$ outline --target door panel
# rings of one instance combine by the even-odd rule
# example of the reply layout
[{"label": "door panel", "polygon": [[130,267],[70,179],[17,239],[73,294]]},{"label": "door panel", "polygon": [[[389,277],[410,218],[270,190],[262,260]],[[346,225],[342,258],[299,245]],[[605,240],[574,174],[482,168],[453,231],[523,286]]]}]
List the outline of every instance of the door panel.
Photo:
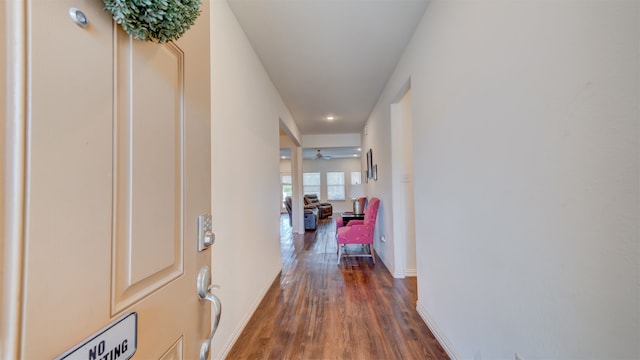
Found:
[{"label": "door panel", "polygon": [[[45,359],[57,356],[125,313],[138,311],[138,349],[133,359],[198,359],[201,342],[208,337],[210,328],[210,305],[200,300],[196,292],[196,277],[200,267],[210,264],[211,250],[196,252],[197,215],[210,212],[210,145],[209,28],[208,1],[203,1],[201,14],[195,26],[173,45],[134,41],[112,22],[101,1],[93,0],[28,1],[29,72],[28,95],[29,102],[26,189],[26,217],[24,307],[21,359]],[[87,14],[90,26],[82,28],[73,23],[67,13],[72,6]]]},{"label": "door panel", "polygon": [[114,47],[117,54],[114,58],[114,76],[118,97],[114,103],[114,111],[117,115],[115,130],[115,191],[113,281],[113,312],[118,312],[181,275],[183,271],[184,226],[183,222],[184,204],[184,130],[183,101],[184,85],[183,52],[176,44],[144,43],[133,39],[122,31],[117,31]]},{"label": "door panel", "polygon": [[160,360],[182,360],[183,358],[182,353],[183,355],[183,339],[181,336],[179,340],[174,343],[168,351],[160,357]]}]

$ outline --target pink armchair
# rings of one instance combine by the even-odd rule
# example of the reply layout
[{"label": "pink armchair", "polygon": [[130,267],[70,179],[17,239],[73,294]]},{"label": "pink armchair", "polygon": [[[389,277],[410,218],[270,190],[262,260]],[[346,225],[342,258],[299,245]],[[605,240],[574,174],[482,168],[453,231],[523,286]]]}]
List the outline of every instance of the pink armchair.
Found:
[{"label": "pink armchair", "polygon": [[[337,229],[338,257],[338,264],[341,260],[342,256],[364,256],[371,257],[375,265],[375,258],[373,245],[375,224],[377,217],[380,200],[377,198],[371,198],[367,207],[364,220],[352,220],[345,226]],[[361,253],[349,255],[343,254],[343,247],[348,244],[359,244],[368,245],[369,250],[369,254],[361,254]]]}]

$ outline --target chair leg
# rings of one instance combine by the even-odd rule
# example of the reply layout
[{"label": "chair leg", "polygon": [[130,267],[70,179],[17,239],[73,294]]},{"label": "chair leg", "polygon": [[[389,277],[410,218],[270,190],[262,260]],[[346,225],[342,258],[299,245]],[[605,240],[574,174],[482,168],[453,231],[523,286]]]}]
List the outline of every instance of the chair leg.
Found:
[{"label": "chair leg", "polygon": [[374,266],[375,264],[375,257],[373,244],[369,244],[370,252],[372,259]]},{"label": "chair leg", "polygon": [[338,265],[340,264],[342,252],[342,245],[340,244],[338,244],[338,250],[337,255]]}]

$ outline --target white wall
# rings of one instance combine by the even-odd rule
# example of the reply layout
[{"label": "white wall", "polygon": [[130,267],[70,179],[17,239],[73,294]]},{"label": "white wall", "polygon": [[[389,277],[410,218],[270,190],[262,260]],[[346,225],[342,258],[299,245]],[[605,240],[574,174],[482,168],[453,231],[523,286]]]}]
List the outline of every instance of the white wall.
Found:
[{"label": "white wall", "polygon": [[[6,98],[7,77],[5,73],[0,78],[0,114],[2,114],[2,120],[0,123],[0,148],[2,151],[0,158],[0,227],[2,234],[2,241],[0,241],[0,271],[7,275],[9,267],[2,265],[7,265],[4,261],[4,255],[5,241],[8,241],[5,234],[5,178],[8,174],[5,170],[5,157],[8,156],[6,144],[5,130],[7,125]],[[0,25],[0,33],[4,34],[0,38],[0,69],[6,70],[6,58],[7,54],[6,41],[6,37],[9,32],[5,15],[5,8],[4,3],[0,7],[0,19],[4,19]],[[0,330],[0,344],[4,344],[4,325]],[[0,304],[0,318],[5,313],[4,309],[9,306],[4,306]],[[5,289],[4,284],[4,275],[0,279],[0,289]],[[0,296],[0,303],[4,301],[4,297]],[[8,323],[8,319],[3,319],[6,323]]]},{"label": "white wall", "polygon": [[373,147],[381,180],[370,186],[370,195],[381,195],[385,205],[389,192],[386,182],[388,138],[389,108],[403,85],[411,78],[413,125],[419,310],[453,356],[466,359],[513,359],[516,352],[525,359],[640,359],[640,207],[639,101],[640,97],[640,10],[638,1],[495,1],[433,1],[369,120],[363,148]]},{"label": "white wall", "polygon": [[[379,102],[372,113],[365,126],[362,136],[362,163],[363,171],[366,171],[366,152],[371,148],[373,156],[373,164],[377,166],[378,180],[369,179],[366,185],[368,198],[376,197],[380,199],[379,211],[374,234],[374,247],[377,254],[391,273],[397,276],[401,276],[396,268],[394,259],[395,255],[394,248],[394,233],[392,213],[393,206],[391,148],[390,108],[391,102],[384,104]],[[384,236],[385,241],[381,241]]]},{"label": "white wall", "polygon": [[[0,156],[0,227],[3,231],[3,237],[4,239],[5,219],[4,215],[5,203],[4,199],[5,185],[5,158],[6,154],[5,139],[6,117],[6,97],[7,77],[5,73],[0,78],[0,114],[2,114],[2,121],[0,124],[0,149],[2,149],[2,156]],[[6,70],[6,58],[7,54],[6,41],[6,34],[8,34],[7,23],[5,16],[5,7],[3,2],[3,6],[0,6],[0,19],[3,19],[0,31],[4,35],[0,37],[0,69]],[[4,242],[0,242],[0,259],[4,258],[3,255]],[[2,288],[2,280],[0,280],[0,288]]]},{"label": "white wall", "polygon": [[[303,160],[303,172],[320,172],[321,180],[321,202],[330,202],[333,206],[333,211],[334,217],[341,212],[348,211],[352,211],[353,207],[350,195],[350,186],[351,172],[361,171],[360,158],[341,158],[326,160],[321,159],[307,160]],[[342,201],[338,200],[327,200],[326,175],[330,171],[343,171],[345,174],[345,194],[346,200]]]},{"label": "white wall", "polygon": [[390,124],[392,176],[393,215],[394,265],[393,277],[402,278],[409,276],[416,276],[415,231],[415,218],[413,176],[413,155],[412,132],[411,97],[410,89],[407,89],[400,100],[391,105]]},{"label": "white wall", "polygon": [[303,148],[314,148],[337,147],[359,147],[361,144],[360,134],[312,134],[310,135],[302,135],[302,144]]},{"label": "white wall", "polygon": [[213,247],[213,283],[222,287],[214,292],[221,298],[223,306],[222,319],[212,346],[212,359],[220,359],[228,351],[257,306],[281,268],[279,234],[279,199],[280,195],[279,164],[279,118],[288,124],[289,131],[299,133],[291,117],[237,22],[226,1],[216,0],[211,3],[212,62],[212,209],[216,241]]},{"label": "white wall", "polygon": [[291,171],[291,160],[289,159],[281,159],[280,162],[280,172],[283,173],[290,173]]}]

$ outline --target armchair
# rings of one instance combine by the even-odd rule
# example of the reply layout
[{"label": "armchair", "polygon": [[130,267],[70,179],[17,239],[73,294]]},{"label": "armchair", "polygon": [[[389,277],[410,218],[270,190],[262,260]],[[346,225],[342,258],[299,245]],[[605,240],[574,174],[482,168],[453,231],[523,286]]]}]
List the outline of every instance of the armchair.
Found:
[{"label": "armchair", "polygon": [[[304,226],[305,230],[314,230],[317,228],[319,216],[319,210],[314,206],[309,206],[305,205],[304,212]],[[291,227],[292,225],[292,200],[290,196],[286,196],[285,199],[285,207],[287,210],[289,217],[289,221]]]},{"label": "armchair", "polygon": [[332,216],[332,205],[329,203],[321,203],[316,194],[305,194],[304,197],[305,205],[312,205],[318,208],[321,220],[322,219]]},{"label": "armchair", "polygon": [[[345,226],[338,228],[336,233],[338,246],[338,263],[340,263],[342,256],[364,256],[371,257],[374,265],[375,263],[375,259],[373,243],[374,241],[374,232],[380,201],[378,198],[373,198],[368,202],[364,220],[352,220]],[[361,254],[361,253],[349,255],[343,254],[344,247],[349,244],[357,244],[368,245],[369,254]]]}]

